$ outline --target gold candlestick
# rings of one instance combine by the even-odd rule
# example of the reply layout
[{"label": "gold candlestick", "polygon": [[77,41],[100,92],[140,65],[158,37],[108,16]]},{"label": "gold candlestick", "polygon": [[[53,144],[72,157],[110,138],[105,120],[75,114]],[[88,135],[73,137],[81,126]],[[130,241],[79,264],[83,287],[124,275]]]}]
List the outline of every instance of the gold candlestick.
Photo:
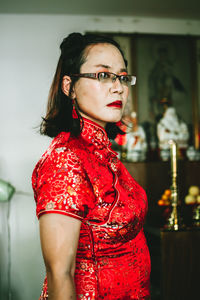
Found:
[{"label": "gold candlestick", "polygon": [[171,172],[173,177],[177,177],[177,147],[176,143],[172,140],[169,141],[170,146],[170,150],[171,164]]},{"label": "gold candlestick", "polygon": [[172,208],[171,213],[168,219],[168,223],[165,225],[165,229],[170,230],[175,230],[175,231],[179,230],[182,225],[180,224],[181,220],[179,214],[178,204],[179,206],[178,200],[178,196],[177,177],[177,146],[175,141],[171,140],[169,141],[170,147],[171,167],[171,176],[172,180],[171,189],[171,204]]}]

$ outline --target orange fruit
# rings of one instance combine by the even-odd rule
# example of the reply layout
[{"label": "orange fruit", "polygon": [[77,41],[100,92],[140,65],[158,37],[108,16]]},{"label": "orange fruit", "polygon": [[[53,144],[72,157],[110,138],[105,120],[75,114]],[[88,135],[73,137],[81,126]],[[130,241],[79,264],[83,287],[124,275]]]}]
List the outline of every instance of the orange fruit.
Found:
[{"label": "orange fruit", "polygon": [[164,193],[166,196],[170,196],[171,194],[171,190],[170,189],[166,189]]},{"label": "orange fruit", "polygon": [[165,201],[166,201],[170,198],[166,195],[164,193],[162,196],[162,200]]},{"label": "orange fruit", "polygon": [[160,206],[163,206],[164,204],[164,202],[161,198],[158,202],[159,207]]}]

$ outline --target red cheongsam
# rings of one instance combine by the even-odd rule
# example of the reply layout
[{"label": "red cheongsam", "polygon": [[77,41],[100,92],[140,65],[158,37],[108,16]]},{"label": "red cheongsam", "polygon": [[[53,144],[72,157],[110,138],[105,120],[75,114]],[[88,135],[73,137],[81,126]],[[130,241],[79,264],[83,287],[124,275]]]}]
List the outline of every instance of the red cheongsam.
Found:
[{"label": "red cheongsam", "polygon": [[[55,138],[36,166],[33,175],[32,180],[37,208],[37,218],[46,213],[57,213],[73,217],[82,222],[76,260],[75,280],[77,299],[86,300],[97,300],[101,299],[112,300],[150,299],[149,285],[150,273],[150,257],[143,230],[144,219],[147,211],[147,200],[145,192],[131,176],[127,170],[117,157],[116,153],[111,149],[111,144],[104,129],[92,121],[84,119],[84,127],[79,137],[72,137],[70,133],[62,132]],[[40,300],[48,299],[47,279],[45,279]]]}]

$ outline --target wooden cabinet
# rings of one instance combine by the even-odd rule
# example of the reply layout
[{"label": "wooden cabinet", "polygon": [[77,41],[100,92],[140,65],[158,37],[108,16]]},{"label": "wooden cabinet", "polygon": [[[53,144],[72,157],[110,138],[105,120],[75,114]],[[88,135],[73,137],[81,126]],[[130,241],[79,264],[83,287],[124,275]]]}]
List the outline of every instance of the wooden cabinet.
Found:
[{"label": "wooden cabinet", "polygon": [[179,231],[167,232],[161,231],[161,242],[162,264],[162,300],[193,300],[200,299],[199,287],[200,271],[200,230],[192,230],[188,231]]}]

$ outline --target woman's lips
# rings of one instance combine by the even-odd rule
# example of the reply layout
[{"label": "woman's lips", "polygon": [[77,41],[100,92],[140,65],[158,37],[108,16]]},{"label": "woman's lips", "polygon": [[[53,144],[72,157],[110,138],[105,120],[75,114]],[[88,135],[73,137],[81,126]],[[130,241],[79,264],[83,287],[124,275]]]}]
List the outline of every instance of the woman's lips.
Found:
[{"label": "woman's lips", "polygon": [[109,107],[113,107],[122,108],[122,101],[115,101],[113,102],[108,104],[107,106]]}]

